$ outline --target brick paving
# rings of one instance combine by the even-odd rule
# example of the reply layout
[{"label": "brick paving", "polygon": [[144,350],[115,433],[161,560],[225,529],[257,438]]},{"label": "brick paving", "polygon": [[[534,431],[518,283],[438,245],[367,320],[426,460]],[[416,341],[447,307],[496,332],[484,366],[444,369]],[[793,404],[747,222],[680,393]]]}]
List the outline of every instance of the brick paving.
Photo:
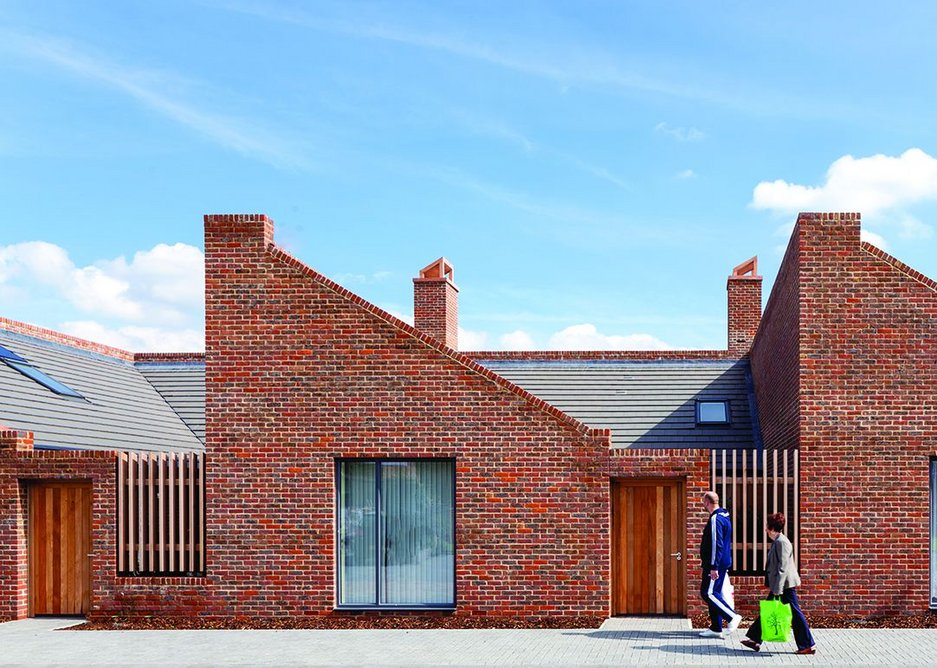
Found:
[{"label": "brick paving", "polygon": [[813,656],[795,656],[793,644],[765,644],[758,654],[740,646],[741,631],[724,641],[700,639],[685,619],[651,618],[619,618],[607,620],[600,629],[518,630],[317,630],[275,631],[56,631],[76,621],[44,618],[0,624],[0,665],[136,666],[379,665],[436,666],[467,665],[501,666],[714,665],[925,665],[937,662],[937,630],[903,629],[815,629],[819,653]]}]

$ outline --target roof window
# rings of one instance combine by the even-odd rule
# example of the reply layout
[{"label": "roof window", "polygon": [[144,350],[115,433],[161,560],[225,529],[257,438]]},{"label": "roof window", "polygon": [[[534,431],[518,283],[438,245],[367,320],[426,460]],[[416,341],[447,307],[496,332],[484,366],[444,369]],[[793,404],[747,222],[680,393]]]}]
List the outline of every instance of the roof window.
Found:
[{"label": "roof window", "polygon": [[84,398],[82,395],[71,388],[52,378],[31,364],[26,360],[5,348],[0,345],[0,357],[7,365],[45,387],[60,395],[79,398]]},{"label": "roof window", "polygon": [[18,362],[28,363],[25,359],[13,352],[3,346],[0,346],[0,359],[17,361]]},{"label": "roof window", "polygon": [[696,405],[696,423],[700,425],[717,424],[730,424],[730,418],[729,403],[725,400],[697,400]]}]

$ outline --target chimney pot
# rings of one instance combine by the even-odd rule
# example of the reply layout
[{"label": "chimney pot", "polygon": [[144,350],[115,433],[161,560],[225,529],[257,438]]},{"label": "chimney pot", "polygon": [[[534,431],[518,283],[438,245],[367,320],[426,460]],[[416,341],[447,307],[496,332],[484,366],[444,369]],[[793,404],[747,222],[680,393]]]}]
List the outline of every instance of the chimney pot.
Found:
[{"label": "chimney pot", "polygon": [[433,337],[453,349],[458,348],[458,287],[453,283],[454,270],[451,264],[444,256],[421,269],[418,277],[413,279],[414,287],[414,326],[423,333]]}]

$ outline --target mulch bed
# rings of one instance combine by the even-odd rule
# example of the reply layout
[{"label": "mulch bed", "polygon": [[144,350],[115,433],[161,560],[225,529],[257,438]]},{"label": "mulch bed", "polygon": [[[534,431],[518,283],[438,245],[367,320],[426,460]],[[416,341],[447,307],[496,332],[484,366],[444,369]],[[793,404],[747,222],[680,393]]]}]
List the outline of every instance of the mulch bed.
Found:
[{"label": "mulch bed", "polygon": [[[106,621],[88,622],[70,628],[66,630],[180,630],[235,629],[283,630],[292,629],[557,629],[575,628],[598,629],[606,618],[592,616],[524,618],[453,616],[455,615],[412,616],[330,615],[323,616],[284,618],[235,618],[207,619],[195,617],[175,618],[170,617],[114,618]],[[810,615],[808,620],[812,628],[864,629],[885,628],[937,628],[937,613],[926,613],[919,615],[895,615],[864,618],[828,615]],[[702,614],[692,618],[694,628],[706,628],[709,624],[708,615]],[[746,617],[741,628],[747,627],[754,619]]]},{"label": "mulch bed", "polygon": [[[839,615],[807,615],[808,622],[812,628],[848,629],[905,628],[913,628],[928,629],[937,628],[937,613],[931,612],[917,615],[887,615],[864,618]],[[692,617],[693,628],[705,628],[709,626],[709,617],[706,613]],[[755,618],[745,618],[741,624],[741,628],[747,628]]]},{"label": "mulch bed", "polygon": [[89,622],[70,627],[65,630],[189,630],[212,629],[260,629],[275,630],[298,629],[519,629],[579,628],[598,629],[606,618],[591,616],[561,617],[547,617],[531,619],[499,617],[439,616],[379,616],[357,615],[330,615],[323,616],[284,618],[227,618],[219,619],[150,617],[130,619],[116,618],[107,621]]}]

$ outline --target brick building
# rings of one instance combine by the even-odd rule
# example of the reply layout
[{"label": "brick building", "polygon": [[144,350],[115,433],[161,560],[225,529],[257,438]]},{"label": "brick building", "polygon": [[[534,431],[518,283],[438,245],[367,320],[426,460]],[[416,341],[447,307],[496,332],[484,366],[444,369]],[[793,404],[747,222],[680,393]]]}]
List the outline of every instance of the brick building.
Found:
[{"label": "brick building", "polygon": [[[859,217],[852,214],[801,214],[762,318],[761,281],[754,259],[737,266],[728,280],[728,345],[724,351],[460,353],[457,349],[458,293],[451,264],[442,257],[414,277],[415,327],[409,326],[314,271],[273,244],[273,221],[257,215],[205,216],[206,355],[134,355],[11,321],[0,322],[0,508],[0,619],[71,610],[101,619],[112,615],[293,616],[395,612],[522,617],[699,613],[697,543],[705,518],[698,497],[715,483],[737,519],[736,585],[742,610],[753,611],[765,545],[760,529],[764,512],[784,509],[793,519],[807,611],[863,615],[926,612],[932,600],[930,578],[937,421],[937,284],[859,239]],[[30,374],[31,367],[76,393],[71,397]],[[856,585],[856,567],[871,575]]]}]

